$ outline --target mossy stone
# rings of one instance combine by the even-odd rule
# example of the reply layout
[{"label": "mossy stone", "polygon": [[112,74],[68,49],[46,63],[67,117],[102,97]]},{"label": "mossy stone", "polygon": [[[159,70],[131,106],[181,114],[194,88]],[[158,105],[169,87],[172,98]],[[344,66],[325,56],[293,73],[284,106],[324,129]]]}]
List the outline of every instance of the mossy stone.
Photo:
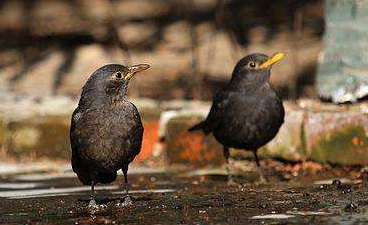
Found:
[{"label": "mossy stone", "polygon": [[342,164],[347,165],[351,165],[358,164],[363,165],[368,164],[368,142],[367,133],[363,126],[353,125],[343,127],[340,129],[324,135],[320,137],[319,141],[313,144],[312,149],[310,157],[315,160],[322,162],[330,162]]},{"label": "mossy stone", "polygon": [[48,117],[39,117],[16,121],[9,122],[7,126],[8,133],[7,150],[10,155],[19,158],[27,158],[38,159],[43,157],[47,158],[62,159],[70,159],[70,147],[69,136],[70,118],[65,116],[50,116]]}]

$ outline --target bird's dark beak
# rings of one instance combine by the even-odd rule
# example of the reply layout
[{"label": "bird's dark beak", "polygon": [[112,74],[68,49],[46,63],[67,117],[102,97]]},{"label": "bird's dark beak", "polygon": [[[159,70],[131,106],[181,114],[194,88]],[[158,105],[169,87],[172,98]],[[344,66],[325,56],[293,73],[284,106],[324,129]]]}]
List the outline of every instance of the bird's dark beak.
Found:
[{"label": "bird's dark beak", "polygon": [[135,65],[128,68],[128,72],[124,78],[127,81],[129,81],[136,73],[146,70],[150,68],[150,65],[146,64],[137,64],[139,65]]},{"label": "bird's dark beak", "polygon": [[260,69],[265,69],[271,67],[271,66],[279,61],[284,58],[286,54],[284,53],[276,53],[263,63],[260,65]]}]

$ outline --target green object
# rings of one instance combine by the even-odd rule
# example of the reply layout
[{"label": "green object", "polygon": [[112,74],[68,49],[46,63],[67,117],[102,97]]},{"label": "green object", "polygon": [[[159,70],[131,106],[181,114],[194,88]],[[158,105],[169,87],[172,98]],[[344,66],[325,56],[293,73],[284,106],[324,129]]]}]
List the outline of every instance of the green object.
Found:
[{"label": "green object", "polygon": [[359,99],[368,95],[368,1],[364,0],[326,0],[326,29],[324,37],[324,49],[320,56],[317,74],[317,87],[319,96],[325,99],[331,99],[334,103],[355,102]]}]

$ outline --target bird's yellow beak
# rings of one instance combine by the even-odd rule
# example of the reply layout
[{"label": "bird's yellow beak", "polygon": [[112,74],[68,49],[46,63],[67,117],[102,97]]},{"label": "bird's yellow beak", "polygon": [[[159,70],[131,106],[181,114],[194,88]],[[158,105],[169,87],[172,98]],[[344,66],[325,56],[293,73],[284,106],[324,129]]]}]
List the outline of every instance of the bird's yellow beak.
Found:
[{"label": "bird's yellow beak", "polygon": [[146,64],[137,64],[139,65],[135,65],[128,68],[128,72],[124,78],[127,81],[129,81],[136,73],[146,70],[150,68],[150,65]]},{"label": "bird's yellow beak", "polygon": [[268,68],[282,59],[287,55],[284,53],[275,53],[273,56],[269,57],[269,59],[260,65],[260,69],[264,69]]}]

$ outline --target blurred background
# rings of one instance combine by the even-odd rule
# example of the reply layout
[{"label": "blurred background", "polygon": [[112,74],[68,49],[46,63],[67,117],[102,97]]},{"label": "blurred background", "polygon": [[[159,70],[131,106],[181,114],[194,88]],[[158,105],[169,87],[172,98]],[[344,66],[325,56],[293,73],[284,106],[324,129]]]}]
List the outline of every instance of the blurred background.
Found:
[{"label": "blurred background", "polygon": [[[368,0],[363,0],[0,0],[0,224],[59,223],[67,221],[71,224],[101,223],[105,224],[141,222],[143,224],[242,223],[255,223],[255,219],[264,224],[267,218],[279,219],[280,223],[309,224],[335,224],[368,221],[367,181],[368,177],[368,34]],[[91,218],[84,210],[89,198],[89,186],[82,187],[71,168],[69,133],[71,115],[77,104],[82,86],[95,70],[108,63],[133,64],[148,63],[152,68],[135,76],[130,83],[129,96],[140,111],[145,129],[141,152],[130,166],[129,172],[136,207],[125,209],[119,214],[108,211],[106,217]],[[259,151],[262,167],[270,182],[269,186],[256,185],[252,182],[257,174],[253,155],[231,149],[230,169],[242,182],[243,188],[226,187],[226,176],[222,146],[211,136],[188,132],[188,128],[201,120],[207,115],[213,96],[229,81],[233,68],[239,59],[255,51],[271,55],[277,52],[285,52],[288,56],[272,68],[271,84],[283,100],[286,113],[285,122],[276,137]],[[106,200],[120,196],[122,179],[120,175],[118,181],[111,185],[97,187]]]},{"label": "blurred background", "polygon": [[77,98],[86,79],[93,71],[107,63],[148,63],[153,66],[148,74],[137,76],[131,84],[130,96],[152,98],[161,100],[176,99],[188,99],[209,100],[229,80],[233,68],[238,60],[249,53],[258,52],[272,54],[277,51],[287,52],[288,57],[273,70],[272,83],[280,95],[286,99],[293,99],[303,97],[316,98],[317,94],[314,88],[318,54],[322,48],[322,38],[325,27],[324,1],[320,0],[297,1],[293,0],[260,1],[244,0],[112,0],[70,0],[66,1],[52,0],[0,0],[0,88],[3,93],[12,92],[29,96],[61,95]]},{"label": "blurred background", "polygon": [[338,105],[332,103],[355,103],[364,99],[368,92],[368,2],[360,0],[310,0],[306,1],[282,0],[109,0],[0,0],[0,154],[5,161],[10,158],[26,160],[38,160],[51,157],[69,161],[70,156],[69,135],[70,116],[75,108],[83,85],[93,71],[108,63],[119,63],[127,65],[138,63],[149,63],[153,68],[133,78],[129,88],[129,96],[138,107],[144,120],[145,134],[142,151],[136,162],[152,161],[165,162],[164,165],[189,162],[194,165],[221,165],[223,159],[220,147],[213,139],[186,132],[187,128],[206,115],[212,98],[229,80],[233,69],[238,60],[248,54],[258,52],[270,55],[276,52],[286,52],[287,57],[273,68],[271,79],[272,85],[284,100],[287,113],[285,124],[276,139],[267,146],[264,155],[295,161],[310,159],[317,161],[350,164],[368,164],[367,146],[368,123],[366,103]]}]

